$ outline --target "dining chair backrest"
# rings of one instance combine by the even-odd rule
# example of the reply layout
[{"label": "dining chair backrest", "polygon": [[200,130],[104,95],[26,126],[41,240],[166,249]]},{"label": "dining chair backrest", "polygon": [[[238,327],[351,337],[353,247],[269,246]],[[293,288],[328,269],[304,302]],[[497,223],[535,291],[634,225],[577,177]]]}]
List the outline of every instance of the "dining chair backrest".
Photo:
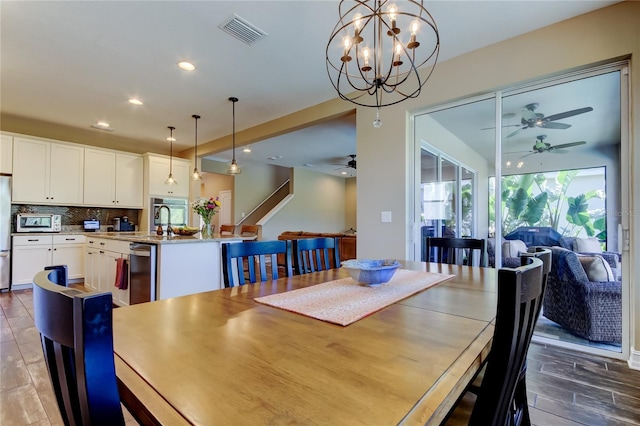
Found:
[{"label": "dining chair backrest", "polygon": [[35,275],[33,285],[34,323],[40,334],[45,361],[61,415],[66,425],[125,425],[118,391],[113,351],[112,300],[111,293],[89,293],[62,286],[53,282],[52,278],[57,274],[57,270],[45,270]]},{"label": "dining chair backrest", "polygon": [[[524,383],[520,379],[542,299],[543,285],[543,261],[534,257],[525,257],[526,265],[515,268],[507,268],[498,270],[498,300],[493,339],[486,369],[480,390],[469,421],[469,425],[504,425],[519,424],[518,419],[529,419],[525,387],[517,385]],[[527,424],[525,420],[522,424]]]},{"label": "dining chair backrest", "polygon": [[275,241],[264,241],[229,243],[222,244],[223,275],[225,287],[232,287],[245,284],[246,282],[253,283],[259,281],[266,281],[270,278],[275,279],[279,278],[278,253],[285,257],[284,272],[285,276],[293,276],[291,257],[291,242],[282,240]]},{"label": "dining chair backrest", "polygon": [[50,281],[56,284],[63,286],[68,286],[68,269],[67,265],[53,265],[49,266],[45,266],[44,270],[49,270],[54,272],[49,274]]},{"label": "dining chair backrest", "polygon": [[240,229],[240,236],[245,237],[254,237],[258,238],[259,236],[260,225],[242,225]]},{"label": "dining chair backrest", "polygon": [[[538,246],[533,247],[529,247],[528,252],[521,253],[521,263],[523,266],[527,264],[527,258],[531,257],[535,257],[543,261],[543,275],[542,296],[542,300],[544,300],[544,295],[546,288],[548,277],[551,269],[552,263],[552,253],[550,249]],[[536,315],[536,322],[539,315],[542,308],[542,303],[540,303],[538,308],[538,312]]]},{"label": "dining chair backrest", "polygon": [[299,275],[311,272],[327,270],[340,267],[339,245],[336,239],[328,237],[324,238],[308,238],[293,240],[293,253],[295,273]]},{"label": "dining chair backrest", "polygon": [[[485,239],[461,238],[452,238],[424,237],[426,240],[423,246],[425,250],[424,258],[428,261],[435,261],[436,263],[461,264],[476,266],[485,266]],[[477,263],[474,263],[474,259],[478,259]]]},{"label": "dining chair backrest", "polygon": [[221,224],[220,227],[220,235],[234,235],[235,231],[235,225],[225,224]]}]

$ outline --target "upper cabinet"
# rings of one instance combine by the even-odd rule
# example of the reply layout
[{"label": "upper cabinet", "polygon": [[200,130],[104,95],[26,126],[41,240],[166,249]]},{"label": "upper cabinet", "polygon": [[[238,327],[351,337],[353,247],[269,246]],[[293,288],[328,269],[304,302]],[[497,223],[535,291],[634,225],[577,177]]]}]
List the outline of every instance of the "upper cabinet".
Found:
[{"label": "upper cabinet", "polygon": [[78,145],[70,144],[61,144],[38,140],[14,137],[13,150],[13,169],[12,202],[64,205],[83,205],[84,148]]},{"label": "upper cabinet", "polygon": [[12,165],[13,137],[4,135],[0,135],[0,174],[12,174]]},{"label": "upper cabinet", "polygon": [[84,160],[84,204],[96,206],[131,208],[143,208],[143,178],[144,174],[143,163],[143,156],[107,150],[86,148]]},{"label": "upper cabinet", "polygon": [[[146,167],[148,182],[148,192],[150,196],[171,197],[182,197],[189,198],[190,176],[190,161],[174,157],[170,162],[170,157],[151,154],[145,154]],[[170,172],[170,167],[177,185],[166,185],[165,182]]]}]

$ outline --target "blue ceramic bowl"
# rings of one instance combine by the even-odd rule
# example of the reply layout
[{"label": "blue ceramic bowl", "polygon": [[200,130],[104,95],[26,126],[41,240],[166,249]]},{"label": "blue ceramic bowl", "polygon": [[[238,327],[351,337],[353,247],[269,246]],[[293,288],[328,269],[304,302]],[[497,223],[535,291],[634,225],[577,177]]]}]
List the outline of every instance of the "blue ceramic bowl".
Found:
[{"label": "blue ceramic bowl", "polygon": [[353,280],[364,285],[377,285],[388,282],[392,277],[397,269],[401,266],[395,259],[373,260],[366,260],[368,259],[359,260],[353,259],[342,262],[341,266],[349,272]]}]

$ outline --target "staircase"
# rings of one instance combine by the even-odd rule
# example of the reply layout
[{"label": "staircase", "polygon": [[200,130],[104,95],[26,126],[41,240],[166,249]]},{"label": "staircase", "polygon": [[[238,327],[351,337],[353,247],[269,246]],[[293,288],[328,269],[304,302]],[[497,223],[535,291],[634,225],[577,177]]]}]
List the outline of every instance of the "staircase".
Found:
[{"label": "staircase", "polygon": [[291,192],[291,186],[290,179],[288,179],[275,190],[264,200],[250,212],[238,222],[236,224],[236,228],[242,225],[263,225],[281,209],[294,196]]}]

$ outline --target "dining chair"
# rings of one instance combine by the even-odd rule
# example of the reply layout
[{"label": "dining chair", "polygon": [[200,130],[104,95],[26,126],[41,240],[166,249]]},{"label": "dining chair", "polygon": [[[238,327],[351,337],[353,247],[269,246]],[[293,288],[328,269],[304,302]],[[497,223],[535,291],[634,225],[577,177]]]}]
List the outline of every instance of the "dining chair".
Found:
[{"label": "dining chair", "polygon": [[221,226],[220,224],[220,235],[234,235],[235,231],[235,225],[226,224],[222,224]]},{"label": "dining chair", "polygon": [[41,271],[33,279],[34,323],[40,334],[44,357],[58,406],[65,425],[125,425],[117,384],[113,350],[112,307],[112,297],[110,292],[102,293],[92,293],[61,286],[53,281],[58,272],[54,269]]},{"label": "dining chair", "polygon": [[306,238],[293,240],[293,256],[295,271],[297,275],[305,274],[310,272],[321,271],[340,267],[340,262],[339,245],[336,238],[324,237],[318,238]]},{"label": "dining chair", "polygon": [[523,260],[524,265],[517,268],[505,268],[498,271],[497,313],[492,344],[482,382],[469,417],[467,409],[474,397],[469,393],[465,394],[446,421],[445,425],[455,425],[459,424],[496,426],[530,424],[525,382],[524,378],[526,357],[542,300],[544,285],[544,261],[538,258],[525,256]]},{"label": "dining chair", "polygon": [[[239,285],[243,285],[248,282],[253,283],[259,281],[267,281],[271,276],[271,279],[276,279],[280,276],[277,258],[279,254],[284,255],[285,263],[283,266],[285,276],[293,276],[291,260],[291,245],[290,241],[275,240],[277,241],[264,241],[229,243],[222,244],[223,277],[225,287],[233,287]],[[258,270],[258,276],[256,273],[256,267]]]},{"label": "dining chair", "polygon": [[[479,266],[485,266],[485,239],[461,238],[424,237],[425,239],[423,246],[425,250],[424,257],[428,263],[430,261],[435,261],[436,263],[461,264]],[[475,253],[479,255],[477,265],[474,263]]]},{"label": "dining chair", "polygon": [[254,237],[259,238],[260,226],[258,225],[242,225],[240,231],[240,236],[245,237]]},{"label": "dining chair", "polygon": [[44,270],[48,270],[53,271],[49,275],[50,281],[56,284],[66,287],[68,286],[68,269],[67,265],[53,265],[49,266],[45,266]]}]

